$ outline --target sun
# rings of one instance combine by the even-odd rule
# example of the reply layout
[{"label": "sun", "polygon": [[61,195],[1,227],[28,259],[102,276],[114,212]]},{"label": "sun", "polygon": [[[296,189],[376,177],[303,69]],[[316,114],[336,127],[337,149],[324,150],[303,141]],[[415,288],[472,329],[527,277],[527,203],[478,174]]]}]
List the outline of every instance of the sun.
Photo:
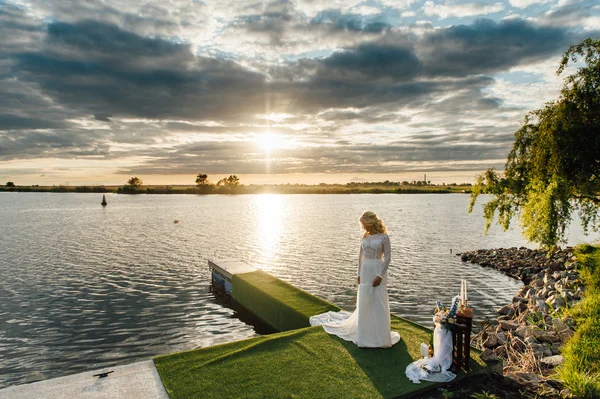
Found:
[{"label": "sun", "polygon": [[271,133],[266,133],[259,135],[254,139],[259,148],[268,153],[272,152],[274,150],[286,147],[287,145],[286,141],[281,137],[275,134]]}]

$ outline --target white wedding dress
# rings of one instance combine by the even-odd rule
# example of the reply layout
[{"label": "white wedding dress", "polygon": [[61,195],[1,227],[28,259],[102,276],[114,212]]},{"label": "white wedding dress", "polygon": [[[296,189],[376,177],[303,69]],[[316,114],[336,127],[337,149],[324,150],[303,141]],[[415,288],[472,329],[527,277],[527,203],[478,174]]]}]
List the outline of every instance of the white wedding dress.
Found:
[{"label": "white wedding dress", "polygon": [[434,357],[429,358],[420,359],[408,365],[405,371],[406,376],[414,383],[420,383],[421,380],[436,382],[449,382],[457,376],[449,370],[452,365],[452,355],[453,349],[452,332],[436,322],[433,334]]},{"label": "white wedding dress", "polygon": [[[400,336],[396,331],[390,331],[390,313],[387,289],[387,271],[391,258],[391,249],[389,236],[385,234],[367,235],[362,239],[359,254],[358,271],[357,275],[361,278],[358,289],[356,310],[352,313],[345,311],[324,313],[310,318],[311,326],[322,325],[326,332],[336,335],[345,340],[353,342],[359,347],[372,348],[390,347],[400,341]],[[371,286],[373,281],[377,276],[382,278],[380,285],[376,287]]]}]

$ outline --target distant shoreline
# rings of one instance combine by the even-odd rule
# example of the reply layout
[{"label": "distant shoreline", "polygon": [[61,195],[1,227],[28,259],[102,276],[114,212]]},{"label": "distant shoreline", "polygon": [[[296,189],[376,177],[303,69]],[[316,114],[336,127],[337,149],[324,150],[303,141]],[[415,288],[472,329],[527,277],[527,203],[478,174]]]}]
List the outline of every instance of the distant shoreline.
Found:
[{"label": "distant shoreline", "polygon": [[107,193],[130,194],[192,194],[196,195],[223,194],[235,195],[240,194],[439,194],[470,193],[471,185],[414,185],[367,183],[350,183],[348,184],[330,184],[308,185],[293,184],[277,185],[250,185],[228,186],[207,185],[203,186],[187,185],[145,185],[138,187],[126,186],[103,185],[91,186],[28,186],[0,187],[0,192],[46,192],[69,193]]}]

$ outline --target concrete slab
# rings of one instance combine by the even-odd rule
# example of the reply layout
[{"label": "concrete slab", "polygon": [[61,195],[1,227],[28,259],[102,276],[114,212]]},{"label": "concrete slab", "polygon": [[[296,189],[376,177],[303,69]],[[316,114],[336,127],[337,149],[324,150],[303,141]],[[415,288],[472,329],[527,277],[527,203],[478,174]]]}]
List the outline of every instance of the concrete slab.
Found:
[{"label": "concrete slab", "polygon": [[[0,389],[0,399],[76,399],[83,398],[100,399],[133,398],[156,399],[170,399],[163,385],[152,360],[97,370],[11,387]],[[93,377],[93,375],[114,369],[114,372],[103,378]]]}]

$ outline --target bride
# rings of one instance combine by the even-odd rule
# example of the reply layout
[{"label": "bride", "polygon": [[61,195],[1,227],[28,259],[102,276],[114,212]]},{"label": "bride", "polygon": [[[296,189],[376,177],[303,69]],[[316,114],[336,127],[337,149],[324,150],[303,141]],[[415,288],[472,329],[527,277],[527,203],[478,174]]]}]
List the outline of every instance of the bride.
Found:
[{"label": "bride", "polygon": [[346,311],[325,313],[310,317],[310,325],[322,325],[326,332],[336,335],[345,340],[353,342],[359,347],[372,348],[390,347],[400,341],[400,335],[396,332],[390,330],[390,312],[387,291],[387,271],[391,258],[391,243],[385,227],[382,221],[374,212],[365,211],[359,220],[364,231],[361,241],[359,253],[357,277],[358,284],[357,303],[356,310],[352,313]]}]

